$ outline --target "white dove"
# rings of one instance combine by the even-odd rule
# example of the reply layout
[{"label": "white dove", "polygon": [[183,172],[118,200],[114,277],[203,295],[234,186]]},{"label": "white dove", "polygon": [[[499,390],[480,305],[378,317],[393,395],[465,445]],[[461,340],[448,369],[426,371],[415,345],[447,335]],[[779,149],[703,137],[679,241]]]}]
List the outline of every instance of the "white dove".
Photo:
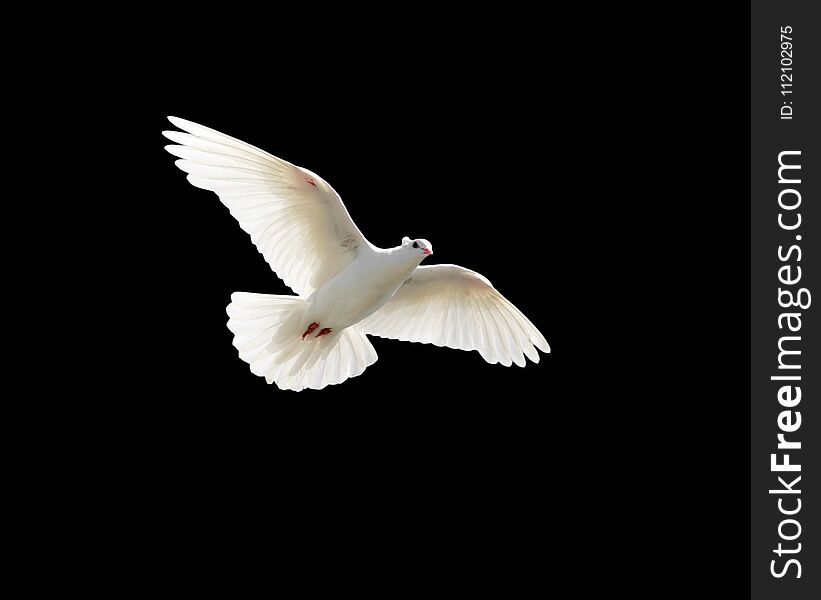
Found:
[{"label": "white dove", "polygon": [[234,334],[233,344],[254,373],[286,390],[320,389],[359,375],[378,358],[365,334],[467,350],[477,350],[488,363],[525,366],[525,355],[538,364],[537,348],[546,353],[551,350],[539,330],[482,275],[454,264],[419,266],[433,251],[428,240],[403,238],[400,246],[388,249],[377,248],[364,237],[350,217],[339,195],[319,176],[250,145],[206,127],[171,116],[171,123],[186,133],[164,130],[163,135],[177,144],[165,146],[192,185],[217,193],[274,271],[299,296],[289,296],[234,292],[227,308],[228,327]]}]

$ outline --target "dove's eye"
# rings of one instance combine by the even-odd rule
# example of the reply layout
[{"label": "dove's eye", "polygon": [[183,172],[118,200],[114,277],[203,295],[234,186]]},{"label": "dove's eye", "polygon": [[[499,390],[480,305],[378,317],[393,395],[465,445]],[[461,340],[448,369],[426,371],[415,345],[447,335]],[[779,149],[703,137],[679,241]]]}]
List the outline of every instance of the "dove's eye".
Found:
[{"label": "dove's eye", "polygon": [[418,248],[419,246],[417,242],[414,242],[413,244],[413,248]]}]

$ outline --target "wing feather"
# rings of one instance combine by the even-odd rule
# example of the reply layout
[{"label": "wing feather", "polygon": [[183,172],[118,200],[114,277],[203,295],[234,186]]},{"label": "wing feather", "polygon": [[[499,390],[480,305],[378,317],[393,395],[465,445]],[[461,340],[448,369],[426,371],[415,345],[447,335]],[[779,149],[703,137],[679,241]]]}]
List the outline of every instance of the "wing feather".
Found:
[{"label": "wing feather", "polygon": [[400,288],[389,302],[356,326],[365,333],[382,337],[476,351],[489,363],[525,366],[526,358],[539,363],[538,349],[546,353],[550,351],[548,344],[535,326],[511,303],[498,292],[487,279],[477,273],[455,265],[419,266]]},{"label": "wing feather", "polygon": [[487,318],[490,337],[494,344],[497,357],[500,363],[505,366],[511,366],[512,362],[509,356],[509,351],[506,345],[505,331],[500,329],[496,320],[496,316],[489,302],[487,297],[483,295],[478,298],[482,305],[483,309],[483,313]]},{"label": "wing feather", "polygon": [[372,252],[373,248],[353,222],[339,196],[328,183],[316,174],[285,161],[249,144],[195,123],[169,116],[171,123],[183,131],[167,131],[162,133],[177,145],[166,145],[167,151],[178,158],[175,165],[186,173],[188,181],[194,186],[215,192],[275,272],[297,293],[306,297],[350,264],[360,252]]}]

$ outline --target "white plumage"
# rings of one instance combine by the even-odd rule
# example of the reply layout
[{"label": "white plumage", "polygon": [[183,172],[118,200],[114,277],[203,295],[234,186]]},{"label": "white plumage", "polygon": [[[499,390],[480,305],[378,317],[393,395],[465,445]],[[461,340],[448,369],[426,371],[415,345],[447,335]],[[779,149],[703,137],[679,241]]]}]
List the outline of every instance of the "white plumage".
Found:
[{"label": "white plumage", "polygon": [[479,352],[488,363],[525,366],[525,356],[538,363],[538,350],[549,352],[549,346],[536,327],[480,274],[455,265],[418,266],[433,251],[428,240],[403,238],[401,246],[381,250],[368,242],[353,222],[337,193],[319,176],[250,145],[190,121],[168,117],[174,125],[185,132],[167,131],[162,133],[176,144],[165,146],[193,185],[216,193],[275,272],[300,296],[279,296],[234,292],[227,310],[239,357],[251,365],[251,371],[286,390],[321,389],[360,374],[378,358],[365,334]]}]

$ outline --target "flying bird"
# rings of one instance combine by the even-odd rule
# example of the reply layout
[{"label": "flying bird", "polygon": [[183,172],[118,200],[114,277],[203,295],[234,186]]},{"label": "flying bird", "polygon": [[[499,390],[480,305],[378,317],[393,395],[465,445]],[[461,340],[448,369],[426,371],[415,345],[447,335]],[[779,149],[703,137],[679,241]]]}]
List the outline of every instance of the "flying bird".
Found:
[{"label": "flying bird", "polygon": [[236,139],[184,119],[168,117],[172,124],[183,131],[163,131],[163,135],[175,143],[165,146],[192,185],[215,192],[275,272],[298,296],[234,292],[227,308],[229,330],[234,334],[233,344],[253,373],[286,390],[320,389],[362,374],[378,357],[367,335],[476,351],[489,363],[525,366],[525,357],[538,364],[538,349],[548,354],[549,345],[536,327],[481,274],[453,264],[419,265],[434,252],[429,240],[404,237],[400,245],[386,249],[376,247],[365,238],[350,217],[338,193],[320,176]]}]

